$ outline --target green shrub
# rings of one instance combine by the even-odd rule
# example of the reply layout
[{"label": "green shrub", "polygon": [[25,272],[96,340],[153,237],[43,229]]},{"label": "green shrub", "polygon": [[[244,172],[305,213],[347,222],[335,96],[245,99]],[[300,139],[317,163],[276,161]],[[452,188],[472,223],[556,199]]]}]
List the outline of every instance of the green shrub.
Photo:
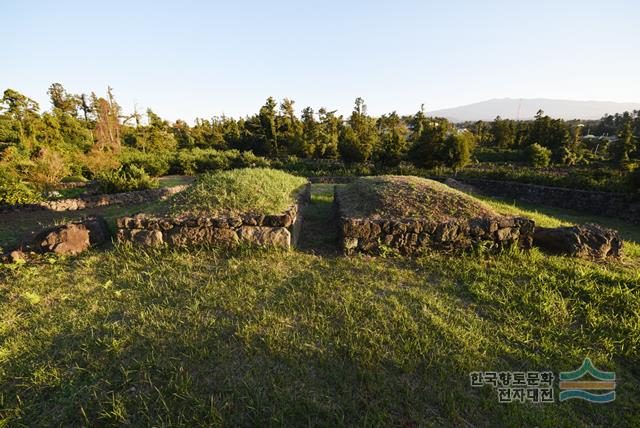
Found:
[{"label": "green shrub", "polygon": [[234,168],[245,168],[262,167],[262,168],[270,166],[270,161],[263,157],[256,156],[253,152],[249,151],[244,151],[235,156],[231,160],[231,166]]},{"label": "green shrub", "polygon": [[150,175],[156,177],[166,175],[170,169],[170,163],[167,156],[153,153],[146,153],[136,149],[128,148],[121,154],[121,163],[125,168],[133,165],[137,167],[142,168]]},{"label": "green shrub", "polygon": [[27,204],[39,202],[42,198],[42,195],[25,182],[20,180],[18,176],[9,168],[5,166],[0,166],[0,204],[16,205],[17,204]]},{"label": "green shrub", "polygon": [[525,155],[527,160],[532,166],[539,167],[546,167],[550,164],[552,151],[536,143],[535,143],[525,148]]},{"label": "green shrub", "polygon": [[122,167],[117,170],[103,173],[97,177],[98,188],[105,193],[116,193],[155,188],[159,186],[158,181],[150,177],[145,170],[134,165],[127,167]]},{"label": "green shrub", "polygon": [[525,160],[523,151],[515,149],[507,149],[483,147],[478,147],[473,151],[473,156],[477,161],[482,162],[502,163],[513,162],[521,162]]}]

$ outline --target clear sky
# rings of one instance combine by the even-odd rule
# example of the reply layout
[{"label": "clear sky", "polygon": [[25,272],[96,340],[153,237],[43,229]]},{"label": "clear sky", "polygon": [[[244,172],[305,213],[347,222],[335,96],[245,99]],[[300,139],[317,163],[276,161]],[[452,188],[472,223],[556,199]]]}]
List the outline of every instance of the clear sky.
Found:
[{"label": "clear sky", "polygon": [[46,91],[51,82],[60,82],[72,93],[96,91],[101,96],[110,84],[125,112],[149,107],[170,120],[221,115],[242,116],[256,112],[268,96],[295,99],[297,111],[308,105],[350,112],[355,97],[363,97],[372,115],[386,112],[413,113],[424,103],[427,111],[501,97],[546,98],[640,102],[640,4],[637,0],[581,1],[325,1],[85,1],[0,0],[0,89],[13,88],[39,101],[42,108],[50,108]]}]

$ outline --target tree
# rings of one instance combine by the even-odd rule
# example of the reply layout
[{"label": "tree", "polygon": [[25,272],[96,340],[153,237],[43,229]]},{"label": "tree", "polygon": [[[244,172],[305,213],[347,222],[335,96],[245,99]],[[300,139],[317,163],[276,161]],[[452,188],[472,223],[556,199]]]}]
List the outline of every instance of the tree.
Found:
[{"label": "tree", "polygon": [[406,125],[395,111],[389,115],[384,115],[379,118],[377,122],[380,143],[376,152],[376,160],[380,161],[383,165],[392,166],[397,166],[405,155],[408,149],[407,135],[409,131]]},{"label": "tree", "polygon": [[622,130],[619,134],[619,138],[612,146],[612,159],[617,163],[621,165],[626,162],[630,159],[630,154],[634,147],[633,142],[633,133],[632,122],[631,120],[627,120],[624,125]]},{"label": "tree", "polygon": [[[378,142],[378,137],[376,129],[376,120],[366,115],[366,106],[362,98],[356,98],[354,109],[348,121],[348,127],[344,127],[352,131],[343,132],[341,140],[338,147],[341,155],[346,162],[364,162],[369,160]],[[353,135],[350,134],[353,130]]]},{"label": "tree", "polygon": [[12,89],[8,89],[4,91],[2,100],[0,100],[0,108],[6,112],[10,117],[16,120],[24,120],[38,115],[39,106],[37,102]]},{"label": "tree", "polygon": [[96,121],[94,131],[95,143],[85,158],[85,164],[90,171],[95,175],[118,167],[120,163],[117,157],[121,150],[121,131],[119,119],[120,115],[120,107],[116,102],[113,96],[112,90],[109,86],[107,93],[107,98],[99,98],[92,92],[92,109],[96,115]]},{"label": "tree", "polygon": [[278,146],[281,150],[285,150],[289,153],[297,155],[304,155],[303,132],[303,126],[300,120],[296,117],[294,107],[294,101],[285,98],[280,105],[280,111],[276,118]]},{"label": "tree", "polygon": [[342,122],[342,116],[338,117],[335,115],[336,111],[328,111],[324,108],[320,108],[318,112],[319,122],[317,137],[314,154],[315,157],[333,159],[337,158],[339,154],[338,147],[340,136],[340,129]]},{"label": "tree", "polygon": [[546,167],[549,165],[551,158],[551,150],[548,149],[536,143],[534,143],[526,148],[525,155],[528,161],[532,166],[537,167]]},{"label": "tree", "polygon": [[310,107],[305,107],[302,112],[302,140],[303,152],[306,157],[322,157],[318,155],[319,132],[319,125],[314,116],[314,110]]},{"label": "tree", "polygon": [[453,132],[448,135],[444,141],[442,147],[442,153],[441,157],[445,165],[451,168],[455,171],[461,169],[468,164],[471,158],[471,153],[475,144],[473,135],[467,131],[461,132]]},{"label": "tree", "polygon": [[515,143],[516,133],[515,125],[514,121],[510,120],[504,120],[499,116],[497,116],[494,121],[492,125],[493,142],[496,147],[503,148],[509,148],[513,147]]},{"label": "tree", "polygon": [[262,146],[260,151],[264,154],[272,156],[277,156],[280,151],[278,144],[278,135],[276,121],[276,101],[271,97],[269,97],[264,105],[260,109],[258,117],[260,128],[258,138]]},{"label": "tree", "polygon": [[67,114],[77,117],[78,109],[82,102],[78,96],[68,94],[61,83],[53,83],[49,88],[47,92],[50,97],[51,102],[54,108],[56,108]]},{"label": "tree", "polygon": [[430,168],[444,164],[444,156],[445,151],[444,144],[447,137],[453,130],[452,126],[445,118],[427,118],[421,110],[413,118],[411,122],[412,129],[411,144],[408,155],[408,159],[417,166]]}]

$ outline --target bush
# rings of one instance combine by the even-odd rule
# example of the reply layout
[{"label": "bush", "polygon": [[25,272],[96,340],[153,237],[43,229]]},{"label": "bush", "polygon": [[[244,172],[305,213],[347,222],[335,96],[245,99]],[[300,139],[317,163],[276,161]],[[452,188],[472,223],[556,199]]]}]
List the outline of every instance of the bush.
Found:
[{"label": "bush", "polygon": [[145,170],[134,165],[127,167],[122,167],[117,170],[103,173],[97,177],[98,188],[105,193],[116,193],[155,188],[159,186],[158,181],[150,177]]},{"label": "bush", "polygon": [[452,168],[456,171],[464,167],[469,163],[474,144],[473,136],[468,132],[451,133],[445,140],[443,146],[442,157],[445,166]]},{"label": "bush", "polygon": [[29,171],[29,178],[39,190],[50,190],[58,184],[60,180],[69,174],[69,170],[62,155],[55,151],[48,149],[41,149],[33,161]]},{"label": "bush", "polygon": [[27,204],[39,202],[43,196],[28,184],[20,180],[18,176],[8,167],[3,165],[4,166],[0,166],[0,204],[14,205],[17,204]]},{"label": "bush", "polygon": [[525,151],[527,161],[533,166],[538,167],[546,167],[550,164],[552,151],[536,143],[534,143],[526,148]]},{"label": "bush", "polygon": [[[236,150],[234,156],[231,160],[231,164],[233,168],[243,168],[256,167],[261,168],[270,166],[270,161],[263,157],[256,156],[253,152],[249,151],[244,151],[238,154]],[[233,153],[234,151],[229,151]]]},{"label": "bush", "polygon": [[143,169],[152,176],[156,177],[166,175],[170,169],[170,164],[169,159],[165,156],[152,153],[146,153],[136,149],[126,148],[121,155],[121,162],[124,167],[128,167],[132,165]]},{"label": "bush", "polygon": [[523,151],[515,149],[507,149],[483,147],[478,147],[473,153],[473,157],[480,162],[503,163],[521,162],[525,160]]},{"label": "bush", "polygon": [[185,149],[178,151],[172,169],[174,173],[189,175],[193,175],[209,171],[225,170],[237,165],[241,166],[242,162],[234,162],[240,156],[240,152],[231,150],[229,151],[223,151],[212,149],[207,149],[195,148],[193,149]]}]

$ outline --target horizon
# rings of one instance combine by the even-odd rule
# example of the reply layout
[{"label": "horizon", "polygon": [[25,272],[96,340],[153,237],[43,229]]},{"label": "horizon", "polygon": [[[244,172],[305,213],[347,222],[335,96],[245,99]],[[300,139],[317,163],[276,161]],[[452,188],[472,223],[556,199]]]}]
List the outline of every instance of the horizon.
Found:
[{"label": "horizon", "polygon": [[[105,7],[71,1],[59,6],[40,3],[2,5],[5,24],[0,33],[9,43],[4,56],[9,67],[0,68],[1,89],[12,88],[37,101],[43,111],[51,108],[46,91],[51,83],[61,83],[70,93],[95,93],[102,97],[110,85],[124,112],[151,110],[171,121],[219,116],[244,117],[255,113],[270,95],[279,102],[285,97],[294,100],[297,114],[307,105],[317,111],[322,106],[347,116],[356,97],[364,98],[370,114],[376,116],[396,110],[400,115],[415,114],[423,103],[426,111],[442,110],[497,99],[541,99],[640,103],[640,85],[635,84],[640,59],[630,54],[640,33],[632,20],[640,6],[632,2],[615,1],[602,10],[593,8],[594,2],[541,3],[516,9],[498,0],[482,6],[460,0],[455,7],[407,1],[392,5],[381,3],[353,3],[345,6],[333,1],[316,7],[289,2],[268,5],[251,2],[237,5],[190,2],[177,9],[167,2],[128,4],[120,1]],[[110,31],[115,22],[119,31]]]}]

